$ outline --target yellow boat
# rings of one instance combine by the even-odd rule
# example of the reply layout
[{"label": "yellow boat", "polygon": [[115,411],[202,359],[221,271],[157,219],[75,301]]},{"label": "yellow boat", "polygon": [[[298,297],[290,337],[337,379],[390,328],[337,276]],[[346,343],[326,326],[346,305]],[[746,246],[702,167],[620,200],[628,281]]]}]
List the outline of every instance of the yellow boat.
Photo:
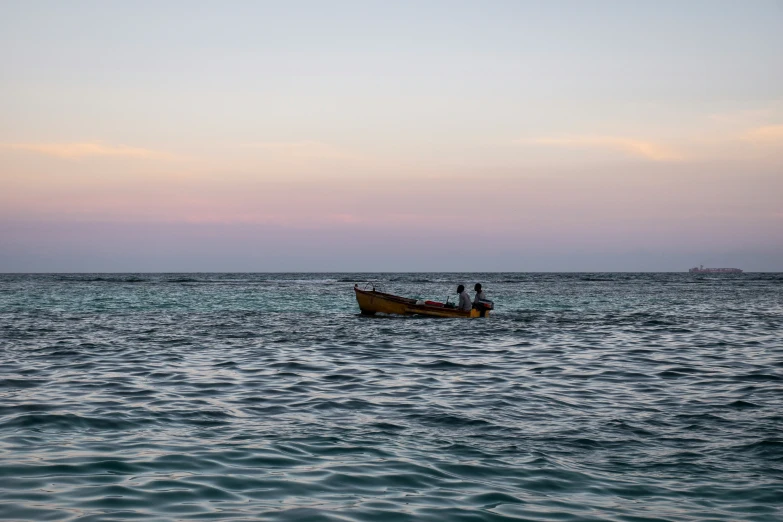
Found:
[{"label": "yellow boat", "polygon": [[372,290],[362,290],[355,284],[354,289],[362,315],[374,315],[378,313],[404,315],[421,315],[433,317],[466,318],[472,318],[485,317],[489,315],[489,310],[474,308],[469,311],[461,310],[440,305],[418,304],[416,300],[393,295]]}]

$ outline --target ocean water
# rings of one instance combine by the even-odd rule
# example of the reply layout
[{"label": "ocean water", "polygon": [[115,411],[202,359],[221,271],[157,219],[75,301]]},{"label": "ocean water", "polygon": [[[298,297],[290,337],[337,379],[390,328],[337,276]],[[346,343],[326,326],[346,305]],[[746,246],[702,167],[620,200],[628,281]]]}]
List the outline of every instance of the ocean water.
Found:
[{"label": "ocean water", "polygon": [[[162,274],[0,275],[0,520],[174,520],[441,521],[528,520],[532,521],[783,520],[783,274],[702,275],[672,274]],[[458,283],[480,282],[497,307],[491,318],[473,320],[359,316],[352,285],[369,281],[391,293],[444,300]]]}]

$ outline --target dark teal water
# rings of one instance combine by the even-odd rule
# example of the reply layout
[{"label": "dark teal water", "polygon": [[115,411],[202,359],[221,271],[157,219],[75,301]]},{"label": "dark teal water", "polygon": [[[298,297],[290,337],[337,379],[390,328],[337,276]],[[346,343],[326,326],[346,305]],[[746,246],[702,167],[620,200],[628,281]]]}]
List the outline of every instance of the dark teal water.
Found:
[{"label": "dark teal water", "polygon": [[[122,275],[0,275],[0,518],[8,520],[438,520],[613,520],[617,521],[782,520],[783,511],[783,275],[591,274],[128,274]],[[391,293],[444,299],[457,283],[481,281],[498,308],[489,319],[370,318],[359,316],[351,286],[372,279]]]}]

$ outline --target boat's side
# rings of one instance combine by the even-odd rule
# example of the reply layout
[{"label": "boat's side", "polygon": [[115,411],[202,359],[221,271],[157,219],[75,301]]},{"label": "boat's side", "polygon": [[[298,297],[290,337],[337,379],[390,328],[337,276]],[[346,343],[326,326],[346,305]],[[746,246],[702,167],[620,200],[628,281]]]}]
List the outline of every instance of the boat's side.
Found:
[{"label": "boat's side", "polygon": [[362,313],[368,315],[372,315],[376,313],[407,315],[409,314],[408,309],[409,304],[401,299],[391,299],[385,295],[374,291],[365,291],[355,288],[356,298]]},{"label": "boat's side", "polygon": [[474,318],[481,317],[480,311],[476,309],[472,309],[468,311],[459,310],[454,308],[446,308],[433,306],[419,305],[415,305],[409,309],[412,311],[409,313],[424,315],[434,317],[449,317],[453,318],[457,317],[462,318]]},{"label": "boat's side", "polygon": [[[356,298],[362,314],[371,315],[378,313],[402,315],[424,315],[434,317],[466,318],[481,317],[481,311],[474,309],[468,311],[456,310],[458,309],[426,305],[418,305],[415,300],[374,291],[361,290],[355,286]],[[489,311],[485,311],[484,316],[488,315]]]}]

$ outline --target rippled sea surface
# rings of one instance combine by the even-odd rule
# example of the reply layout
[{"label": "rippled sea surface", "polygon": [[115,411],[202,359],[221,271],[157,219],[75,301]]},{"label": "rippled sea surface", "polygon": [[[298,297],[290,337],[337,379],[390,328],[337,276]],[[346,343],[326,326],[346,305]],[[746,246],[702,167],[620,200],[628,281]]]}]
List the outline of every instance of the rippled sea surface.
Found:
[{"label": "rippled sea surface", "polygon": [[[783,274],[493,274],[184,274],[0,275],[0,518],[14,520],[466,520],[683,520],[783,520]],[[359,316],[352,285],[368,281],[391,293],[444,300],[458,283],[482,282],[497,311],[489,318],[473,320]]]}]

